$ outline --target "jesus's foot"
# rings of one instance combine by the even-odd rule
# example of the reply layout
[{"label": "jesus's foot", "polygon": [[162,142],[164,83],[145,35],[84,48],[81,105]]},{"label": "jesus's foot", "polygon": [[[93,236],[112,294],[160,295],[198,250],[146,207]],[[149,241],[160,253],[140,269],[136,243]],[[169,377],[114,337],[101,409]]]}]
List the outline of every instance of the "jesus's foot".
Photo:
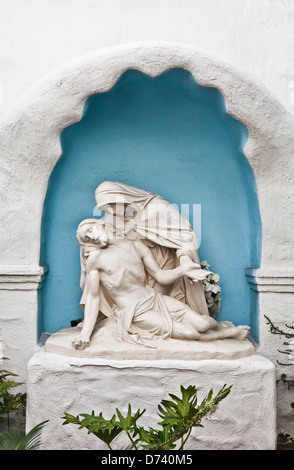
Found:
[{"label": "jesus's foot", "polygon": [[245,340],[249,334],[250,328],[250,327],[245,325],[235,326],[232,336],[231,334],[231,337],[237,340]]},{"label": "jesus's foot", "polygon": [[72,340],[72,344],[74,348],[75,349],[79,350],[83,350],[84,349],[90,345],[90,339],[86,337],[85,337],[81,334],[80,333],[77,337]]}]

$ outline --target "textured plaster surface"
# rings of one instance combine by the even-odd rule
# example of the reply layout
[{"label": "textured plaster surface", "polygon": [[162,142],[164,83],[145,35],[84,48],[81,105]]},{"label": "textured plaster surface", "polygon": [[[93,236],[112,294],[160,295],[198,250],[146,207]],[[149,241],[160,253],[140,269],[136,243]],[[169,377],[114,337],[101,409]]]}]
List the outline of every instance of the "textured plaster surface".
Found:
[{"label": "textured plaster surface", "polygon": [[156,40],[186,43],[205,51],[212,51],[217,58],[229,63],[246,73],[249,73],[262,82],[280,102],[294,114],[294,73],[292,52],[294,48],[293,21],[294,7],[292,0],[221,0],[150,0],[146,1],[126,0],[28,0],[13,0],[0,3],[0,21],[1,41],[0,64],[3,93],[3,102],[0,108],[1,114],[8,110],[17,100],[21,93],[57,66],[90,50],[128,42]]},{"label": "textured plaster surface", "polygon": [[[198,392],[198,399],[202,400],[212,387],[215,394],[224,384],[233,385],[231,392],[220,404],[218,410],[210,418],[202,421],[204,428],[195,428],[186,445],[186,449],[256,450],[275,449],[276,441],[275,375],[273,363],[258,355],[229,361],[223,360],[185,361],[178,360],[148,361],[130,360],[122,361],[70,358],[47,353],[41,348],[29,361],[27,430],[43,420],[50,419],[43,430],[41,449],[105,449],[104,445],[92,435],[88,435],[85,429],[79,431],[75,425],[62,426],[64,412],[76,415],[80,413],[102,412],[105,418],[111,418],[117,407],[125,414],[129,402],[134,410],[146,408],[146,412],[140,421],[140,425],[156,427],[158,422],[157,407],[161,400],[168,398],[168,393],[180,395],[180,386],[196,385]],[[127,443],[120,434],[113,443],[112,448],[119,448]]]}]

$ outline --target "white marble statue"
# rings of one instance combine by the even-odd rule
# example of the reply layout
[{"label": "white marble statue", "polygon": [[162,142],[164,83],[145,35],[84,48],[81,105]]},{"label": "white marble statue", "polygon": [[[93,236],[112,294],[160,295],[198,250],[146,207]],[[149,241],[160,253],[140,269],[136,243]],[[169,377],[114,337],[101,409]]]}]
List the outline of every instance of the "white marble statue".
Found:
[{"label": "white marble statue", "polygon": [[[96,188],[95,195],[98,209],[106,213],[105,226],[111,236],[127,238],[133,240],[141,240],[151,251],[160,268],[165,269],[172,269],[180,265],[195,263],[199,264],[198,249],[198,244],[196,236],[188,220],[169,202],[159,195],[118,182],[105,181]],[[187,276],[180,277],[168,285],[159,284],[147,271],[146,275],[147,283],[158,291],[182,301],[200,314],[209,315],[207,304],[202,283],[191,283]]]},{"label": "white marble statue", "polygon": [[[248,336],[249,326],[235,326],[229,322],[218,322],[205,313],[201,313],[173,295],[162,292],[164,286],[174,293],[172,287],[176,285],[179,292],[178,282],[185,279],[181,286],[191,286],[189,290],[193,292],[193,286],[201,284],[201,280],[210,273],[200,268],[195,253],[191,257],[191,241],[186,237],[186,251],[178,240],[168,242],[166,237],[161,239],[162,247],[181,251],[176,255],[183,258],[177,265],[167,269],[166,264],[163,270],[150,249],[145,242],[146,238],[137,237],[138,223],[132,225],[133,237],[127,237],[125,229],[121,232],[117,227],[113,232],[114,220],[85,219],[77,229],[77,237],[81,247],[81,257],[82,267],[81,286],[83,293],[81,305],[85,313],[80,334],[73,339],[74,349],[84,349],[90,345],[91,337],[100,312],[115,319],[115,334],[118,339],[153,348],[155,337],[195,341],[209,341],[230,338],[242,341]],[[153,248],[163,233],[153,232]],[[122,217],[126,218],[126,204],[122,202]],[[152,288],[146,274],[156,282]],[[197,301],[195,294],[190,297]],[[192,236],[192,248],[195,242]],[[99,192],[99,203],[102,198]],[[107,230],[112,228],[112,234]],[[147,193],[143,191],[145,199]]]}]

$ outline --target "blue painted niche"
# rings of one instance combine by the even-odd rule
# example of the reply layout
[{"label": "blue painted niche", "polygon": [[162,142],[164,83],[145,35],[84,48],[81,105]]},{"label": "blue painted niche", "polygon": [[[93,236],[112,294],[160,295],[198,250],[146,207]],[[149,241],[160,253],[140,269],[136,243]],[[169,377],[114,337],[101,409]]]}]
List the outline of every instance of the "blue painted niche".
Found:
[{"label": "blue painted niche", "polygon": [[40,297],[39,334],[43,331],[52,332],[70,326],[70,321],[81,317],[79,277],[80,273],[79,248],[76,238],[76,229],[81,220],[92,216],[95,207],[94,190],[104,180],[118,181],[159,194],[179,206],[183,204],[200,204],[202,213],[200,258],[208,260],[212,270],[220,274],[222,283],[222,308],[217,319],[232,321],[236,324],[251,324],[253,337],[258,340],[257,320],[252,303],[250,289],[245,276],[245,267],[259,266],[261,249],[261,226],[256,188],[253,172],[243,151],[249,133],[244,125],[227,114],[223,97],[217,89],[199,86],[191,74],[183,69],[172,69],[153,79],[136,70],[127,70],[108,92],[90,96],[85,105],[83,118],[77,123],[66,128],[61,135],[62,154],[50,177],[43,213],[40,263],[49,265],[49,273]]}]

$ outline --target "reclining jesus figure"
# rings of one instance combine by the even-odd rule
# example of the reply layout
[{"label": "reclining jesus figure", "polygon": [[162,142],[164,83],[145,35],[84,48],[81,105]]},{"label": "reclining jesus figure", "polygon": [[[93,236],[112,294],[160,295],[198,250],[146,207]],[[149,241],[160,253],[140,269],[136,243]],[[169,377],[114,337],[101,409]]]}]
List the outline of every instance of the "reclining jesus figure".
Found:
[{"label": "reclining jesus figure", "polygon": [[73,341],[73,348],[78,349],[84,349],[90,345],[91,336],[98,318],[103,292],[114,304],[113,315],[116,325],[116,335],[118,339],[155,348],[155,338],[171,338],[183,340],[208,341],[230,338],[243,341],[249,333],[249,326],[235,326],[229,322],[219,322],[207,315],[201,315],[182,302],[167,295],[161,294],[146,283],[146,271],[158,282],[167,285],[185,275],[193,282],[201,281],[209,272],[202,270],[198,264],[181,265],[173,269],[160,269],[149,248],[140,240],[135,241],[124,238],[110,237],[101,223],[95,222],[85,220],[78,226],[77,237],[83,247],[92,246],[86,257],[86,273],[87,293],[84,310],[84,318],[80,334]]}]

